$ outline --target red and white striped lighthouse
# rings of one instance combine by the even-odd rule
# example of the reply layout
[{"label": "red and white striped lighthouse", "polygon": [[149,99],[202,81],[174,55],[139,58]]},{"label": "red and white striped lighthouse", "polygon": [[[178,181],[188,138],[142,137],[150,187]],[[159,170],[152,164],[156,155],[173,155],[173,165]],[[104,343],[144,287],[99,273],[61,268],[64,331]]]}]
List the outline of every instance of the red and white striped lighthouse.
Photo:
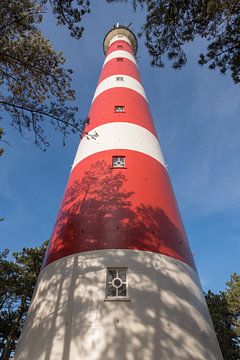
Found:
[{"label": "red and white striped lighthouse", "polygon": [[[16,354],[15,360],[171,360],[221,360],[222,357],[201,288],[188,242],[180,216],[148,105],[147,98],[140,77],[134,55],[138,52],[136,36],[126,27],[116,26],[108,32],[104,40],[104,50],[106,57],[90,110],[86,134],[81,140],[75,159],[32,302]],[[94,139],[93,134],[99,135]]]}]

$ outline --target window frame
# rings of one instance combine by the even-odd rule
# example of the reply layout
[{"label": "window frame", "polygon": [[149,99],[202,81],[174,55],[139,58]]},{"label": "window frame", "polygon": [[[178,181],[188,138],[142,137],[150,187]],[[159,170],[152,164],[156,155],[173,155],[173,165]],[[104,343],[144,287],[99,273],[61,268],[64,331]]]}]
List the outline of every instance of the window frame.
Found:
[{"label": "window frame", "polygon": [[[128,272],[128,268],[123,266],[124,267],[116,267],[110,266],[112,267],[107,267],[106,272],[105,294],[104,302],[105,301],[130,301],[129,294]],[[121,283],[126,285],[126,296],[120,296],[122,295],[110,296],[108,294],[108,287],[111,283],[113,287],[114,286],[113,283],[114,280],[119,278],[123,282]],[[112,270],[116,271],[116,276],[112,281],[108,281],[109,270],[110,271]],[[119,271],[125,271],[125,275],[126,279],[124,282],[119,276]],[[116,295],[118,292],[118,290],[116,290]],[[116,289],[118,289],[117,286]]]},{"label": "window frame", "polygon": [[[124,155],[113,155],[112,158],[112,164],[111,168],[114,169],[126,169],[126,156]],[[115,158],[123,158],[124,160],[124,166],[114,166],[113,159]]]},{"label": "window frame", "polygon": [[[125,109],[125,105],[115,105],[114,108],[114,113],[125,113],[126,112]],[[120,108],[124,110],[123,111],[119,111],[116,109]]]},{"label": "window frame", "polygon": [[116,81],[119,82],[123,82],[124,80],[124,76],[116,76]]}]

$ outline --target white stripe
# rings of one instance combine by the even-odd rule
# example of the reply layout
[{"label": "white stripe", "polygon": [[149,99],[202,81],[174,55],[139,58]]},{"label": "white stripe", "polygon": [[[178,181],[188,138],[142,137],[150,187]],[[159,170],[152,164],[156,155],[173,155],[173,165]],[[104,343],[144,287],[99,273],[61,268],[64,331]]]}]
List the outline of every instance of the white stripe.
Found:
[{"label": "white stripe", "polygon": [[133,55],[126,51],[122,50],[118,50],[109,54],[105,59],[103,66],[109,61],[116,58],[125,58],[131,61],[137,66],[136,60],[135,59]]},{"label": "white stripe", "polygon": [[121,35],[115,35],[111,40],[109,43],[109,47],[116,41],[120,41],[122,40],[126,42],[132,47],[132,45],[130,41],[127,36]]},{"label": "white stripe", "polygon": [[73,164],[73,168],[81,161],[87,157],[96,153],[107,150],[119,149],[123,149],[141,152],[153,158],[158,161],[165,167],[165,163],[158,139],[149,131],[141,126],[132,123],[124,122],[112,122],[97,127],[88,133],[93,134],[98,133],[98,138],[88,140],[85,136],[80,142],[75,159]]},{"label": "white stripe", "polygon": [[[105,79],[97,86],[92,102],[96,99],[95,98],[103,92],[109,89],[118,87],[121,88],[128,88],[137,92],[144,97],[146,101],[148,101],[143,87],[141,83],[132,77],[122,74],[115,74],[117,75],[110,76]],[[124,81],[120,81],[116,79],[122,76],[123,80]]]}]

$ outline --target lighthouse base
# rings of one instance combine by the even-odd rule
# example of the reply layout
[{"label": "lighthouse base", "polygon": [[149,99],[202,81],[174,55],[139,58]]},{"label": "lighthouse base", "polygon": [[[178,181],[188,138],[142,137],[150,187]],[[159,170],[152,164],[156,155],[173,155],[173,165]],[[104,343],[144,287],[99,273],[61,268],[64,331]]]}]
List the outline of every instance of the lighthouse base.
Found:
[{"label": "lighthouse base", "polygon": [[[15,360],[156,360],[222,360],[222,357],[198,278],[196,272],[186,264],[170,257],[155,253],[131,250],[99,250],[72,255],[53,262],[41,272],[26,322],[17,349]],[[106,269],[110,267],[123,267],[128,269],[127,278],[129,297],[126,301],[106,300]]]}]

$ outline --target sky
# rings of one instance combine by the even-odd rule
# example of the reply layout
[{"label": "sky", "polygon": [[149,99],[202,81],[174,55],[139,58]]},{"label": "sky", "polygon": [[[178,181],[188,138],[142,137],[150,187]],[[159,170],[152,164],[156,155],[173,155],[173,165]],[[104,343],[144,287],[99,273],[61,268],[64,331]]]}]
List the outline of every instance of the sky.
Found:
[{"label": "sky", "polygon": [[[203,289],[217,292],[224,289],[231,273],[240,271],[240,146],[240,86],[234,84],[229,75],[221,75],[197,64],[198,54],[203,52],[206,44],[199,40],[185,47],[189,62],[182,71],[172,70],[167,60],[163,69],[154,68],[150,66],[151,59],[145,47],[143,38],[139,39],[137,59],[142,79],[147,95],[174,190],[196,263]],[[50,237],[79,141],[79,135],[72,135],[67,138],[66,146],[62,147],[62,136],[46,125],[46,129],[50,140],[50,146],[45,153],[33,145],[33,140],[30,134],[25,139],[9,125],[9,118],[5,113],[1,125],[5,130],[5,138],[11,145],[4,145],[5,153],[0,159],[0,215],[5,218],[0,224],[0,249],[8,248],[12,251],[18,251],[25,247],[36,247]],[[62,51],[66,60],[66,65],[74,70],[73,87],[76,91],[80,118],[86,119],[104,59],[102,44],[105,35],[116,22],[125,25],[132,23],[131,28],[137,35],[145,18],[145,12],[139,9],[134,13],[130,3],[108,4],[104,1],[93,0],[91,13],[84,18],[83,23],[85,30],[83,37],[79,41],[71,38],[66,28],[56,26],[55,18],[51,14],[46,14],[42,28],[43,33],[52,43],[55,50]]]}]

